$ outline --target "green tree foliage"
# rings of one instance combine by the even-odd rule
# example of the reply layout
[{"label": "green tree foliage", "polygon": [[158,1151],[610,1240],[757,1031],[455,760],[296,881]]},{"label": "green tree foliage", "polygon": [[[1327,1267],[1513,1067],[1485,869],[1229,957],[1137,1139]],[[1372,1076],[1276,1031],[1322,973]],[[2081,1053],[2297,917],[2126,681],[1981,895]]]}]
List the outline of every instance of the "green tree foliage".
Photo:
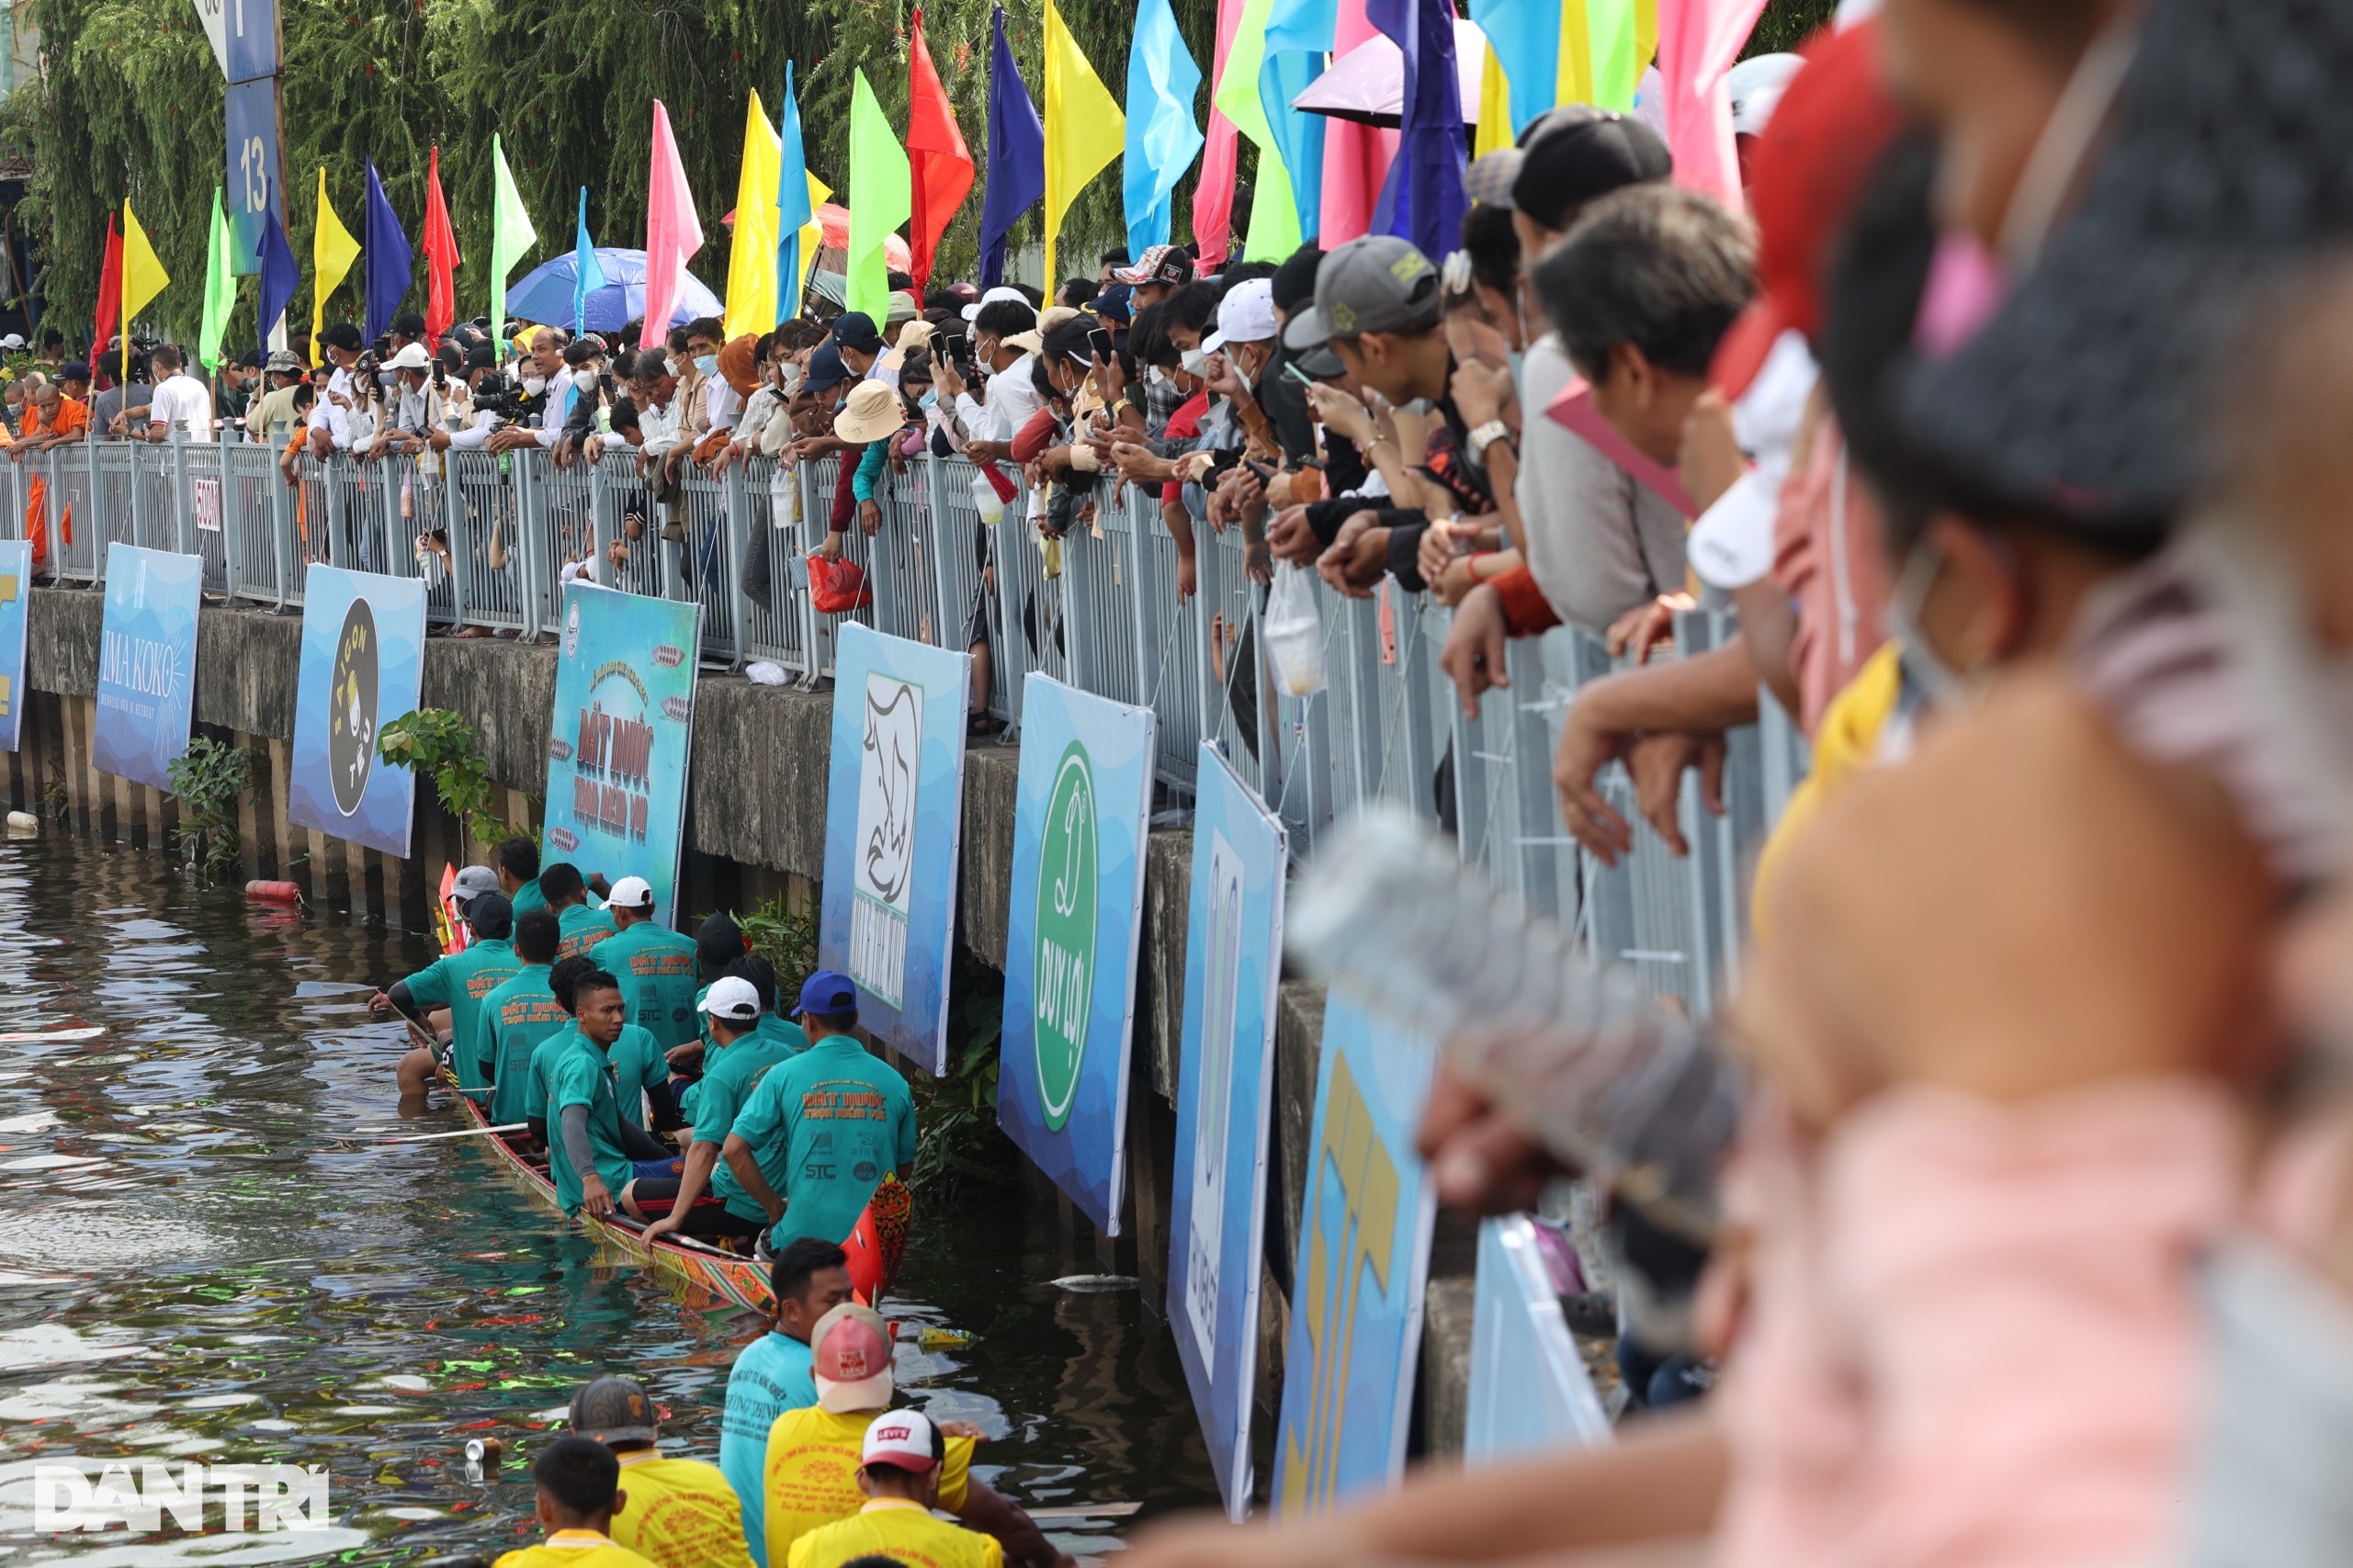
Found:
[{"label": "green tree foliage", "polygon": [[[591,229],[600,243],[641,243],[652,99],[666,102],[707,234],[692,271],[722,292],[746,93],[757,89],[774,118],[787,59],[796,64],[811,166],[833,186],[846,186],[846,128],[854,70],[863,69],[895,123],[905,124],[909,6],[904,0],[641,0],[587,6],[574,0],[283,0],[283,120],[289,239],[304,275],[291,317],[307,322],[317,171],[325,166],[331,204],[353,232],[361,232],[365,161],[372,156],[413,245],[421,242],[427,152],[436,143],[464,264],[457,276],[460,314],[487,311],[492,135],[499,134],[541,239],[523,268],[570,247],[577,189],[588,187]],[[22,8],[41,34],[48,70],[0,107],[0,140],[33,154],[37,170],[19,218],[36,240],[49,308],[70,331],[88,329],[108,215],[128,195],[175,281],[143,318],[169,334],[192,333],[200,317],[204,244],[212,190],[224,183],[223,85],[189,0],[27,0]],[[924,13],[926,38],[976,162],[985,164],[990,0],[936,0]],[[1062,0],[1063,17],[1115,96],[1123,95],[1133,0]],[[1061,240],[1073,263],[1124,234],[1115,159],[1075,205]],[[1034,98],[1042,96],[1043,0],[1010,0],[1007,27]],[[1830,0],[1772,0],[1758,37],[1785,46],[1829,9]],[[968,275],[977,261],[978,184],[942,247],[945,273]],[[1207,75],[1213,53],[1216,0],[1175,0],[1186,42]],[[327,301],[329,321],[359,315],[365,264]],[[251,338],[255,286],[245,283],[231,341]],[[1039,237],[1035,211],[1016,231],[1016,243]],[[424,284],[420,256],[410,301],[421,309]],[[1178,232],[1184,233],[1189,189],[1179,196]]]}]

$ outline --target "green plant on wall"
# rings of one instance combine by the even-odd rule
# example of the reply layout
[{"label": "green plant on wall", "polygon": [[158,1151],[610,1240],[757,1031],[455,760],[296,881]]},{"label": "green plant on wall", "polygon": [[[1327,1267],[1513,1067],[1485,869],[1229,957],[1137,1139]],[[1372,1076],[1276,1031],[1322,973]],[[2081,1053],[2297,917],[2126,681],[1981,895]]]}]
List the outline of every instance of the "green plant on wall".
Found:
[{"label": "green plant on wall", "polygon": [[998,1127],[996,1112],[1003,997],[1002,974],[959,950],[952,976],[948,1032],[948,1074],[937,1078],[918,1072],[912,1082],[918,1125],[918,1145],[911,1179],[929,1194],[951,1193],[965,1185],[1002,1186],[1018,1168],[1010,1141]]},{"label": "green plant on wall", "polygon": [[781,898],[772,898],[747,915],[734,916],[754,952],[767,959],[776,972],[778,1008],[788,1014],[809,976],[818,967],[818,919],[814,909],[794,910]]},{"label": "green plant on wall", "polygon": [[247,749],[205,737],[192,739],[186,754],[169,763],[167,773],[171,793],[179,805],[178,829],[187,863],[216,878],[234,873],[242,849],[238,819],[239,803],[251,779],[252,754]]},{"label": "green plant on wall", "polygon": [[491,809],[492,782],[481,761],[478,735],[460,715],[443,708],[419,708],[382,725],[378,737],[378,756],[386,762],[405,767],[432,778],[443,807],[460,824],[469,843],[490,847],[519,832],[536,838],[528,829],[517,828]]}]

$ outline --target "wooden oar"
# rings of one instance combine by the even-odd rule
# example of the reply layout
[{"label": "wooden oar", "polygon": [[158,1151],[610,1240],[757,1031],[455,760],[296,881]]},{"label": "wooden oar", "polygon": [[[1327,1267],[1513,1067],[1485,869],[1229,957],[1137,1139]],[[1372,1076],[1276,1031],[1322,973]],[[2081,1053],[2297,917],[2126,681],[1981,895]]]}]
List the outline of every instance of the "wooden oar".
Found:
[{"label": "wooden oar", "polygon": [[1140,1510],[1141,1503],[1129,1501],[1107,1503],[1089,1506],[1072,1506],[1028,1508],[1024,1510],[1033,1520],[1068,1520],[1092,1518],[1112,1518],[1131,1517]]},{"label": "wooden oar", "polygon": [[103,1027],[95,1026],[44,1032],[0,1032],[0,1043],[29,1043],[46,1041],[76,1041],[96,1038],[104,1032]]},{"label": "wooden oar", "polygon": [[[493,1126],[470,1128],[441,1133],[378,1139],[379,1145],[415,1143],[503,1134],[526,1130],[527,1123],[518,1122]],[[390,1129],[357,1129],[346,1134],[331,1134],[342,1138],[367,1138]]]}]

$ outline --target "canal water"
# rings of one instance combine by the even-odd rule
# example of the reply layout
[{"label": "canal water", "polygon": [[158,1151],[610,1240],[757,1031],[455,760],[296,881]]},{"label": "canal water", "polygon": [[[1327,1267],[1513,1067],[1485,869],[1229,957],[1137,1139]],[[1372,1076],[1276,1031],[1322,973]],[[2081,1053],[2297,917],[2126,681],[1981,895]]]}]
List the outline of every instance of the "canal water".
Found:
[{"label": "canal water", "polygon": [[[537,1539],[524,1457],[555,1430],[574,1388],[597,1372],[624,1370],[646,1381],[664,1410],[663,1449],[715,1461],[728,1366],[761,1326],[741,1312],[688,1309],[640,1270],[613,1266],[467,1139],[386,1148],[340,1144],[331,1135],[399,1121],[391,1072],[402,1038],[367,1017],[368,991],[430,961],[417,936],[246,904],[234,890],[195,886],[164,856],[48,834],[0,842],[0,1032],[32,1034],[98,1025],[96,1039],[0,1041],[0,1561],[138,1565],[413,1562],[447,1553],[494,1554]],[[1013,1187],[921,1205],[891,1316],[903,1319],[897,1371],[910,1401],[987,1430],[975,1472],[1032,1507],[1140,1503],[1133,1520],[1055,1522],[1056,1539],[1080,1556],[1116,1551],[1119,1532],[1160,1512],[1214,1503],[1214,1485],[1170,1336],[1133,1292],[1073,1294],[1049,1283],[1070,1269],[1051,1206]],[[325,1534],[32,1536],[34,1466],[110,1460],[326,1465],[334,1526]],[[462,1450],[468,1438],[498,1438],[510,1456],[501,1480],[469,1483]],[[459,1118],[437,1101],[409,1130],[454,1130]]]}]

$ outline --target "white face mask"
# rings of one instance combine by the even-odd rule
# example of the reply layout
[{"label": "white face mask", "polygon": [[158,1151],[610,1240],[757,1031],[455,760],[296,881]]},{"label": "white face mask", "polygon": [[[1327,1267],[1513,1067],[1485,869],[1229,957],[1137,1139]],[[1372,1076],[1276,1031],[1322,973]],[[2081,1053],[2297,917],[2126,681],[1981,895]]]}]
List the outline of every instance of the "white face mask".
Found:
[{"label": "white face mask", "polygon": [[535,373],[524,376],[521,385],[526,395],[537,396],[546,388],[546,380]]},{"label": "white face mask", "polygon": [[577,389],[583,392],[592,391],[596,388],[598,381],[595,372],[584,367],[574,372],[572,378],[573,384]]},{"label": "white face mask", "polygon": [[1205,374],[1206,356],[1198,348],[1182,351],[1181,363],[1183,371],[1198,378]]},{"label": "white face mask", "polygon": [[783,385],[787,394],[797,391],[802,383],[804,377],[803,367],[797,363],[787,363],[783,373]]},{"label": "white face mask", "polygon": [[1165,388],[1171,385],[1172,379],[1167,371],[1158,365],[1148,366],[1146,372],[1146,379],[1148,384],[1157,388]]}]

